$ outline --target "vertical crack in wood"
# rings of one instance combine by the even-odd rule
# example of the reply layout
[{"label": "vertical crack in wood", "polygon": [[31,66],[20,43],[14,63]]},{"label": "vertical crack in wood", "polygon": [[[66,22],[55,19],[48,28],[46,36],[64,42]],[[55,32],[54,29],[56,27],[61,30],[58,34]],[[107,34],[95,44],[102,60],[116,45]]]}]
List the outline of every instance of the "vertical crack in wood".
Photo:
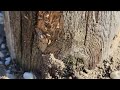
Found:
[{"label": "vertical crack in wood", "polygon": [[[39,11],[35,12],[35,18],[34,19],[35,19],[35,22],[34,22],[35,25],[34,26],[35,26],[34,28],[34,32],[33,33],[34,33],[34,39],[33,40],[34,43],[33,43],[33,47],[32,47],[33,49],[32,49],[32,60],[34,62],[33,68],[35,71],[38,70],[38,73],[40,71],[41,68],[41,65],[42,65],[42,54],[38,47],[37,47],[38,46],[38,33],[36,32],[38,28],[37,28],[37,26],[36,26],[38,21],[37,20],[38,20],[38,13],[39,13]],[[36,60],[36,62],[34,62]],[[35,59],[35,60],[34,60]],[[36,70],[35,69],[36,69]]]},{"label": "vertical crack in wood", "polygon": [[95,11],[95,15],[96,23],[98,23],[99,15],[99,11]]},{"label": "vertical crack in wood", "polygon": [[[30,60],[30,71],[32,67],[31,66],[32,53],[33,43],[34,37],[33,33],[33,29],[31,30],[32,32],[30,42],[30,55],[31,53]],[[33,22],[34,23],[33,21],[32,26],[34,26]],[[32,16],[34,18],[33,14]],[[30,19],[33,20],[32,18]]]},{"label": "vertical crack in wood", "polygon": [[95,24],[98,23],[98,14],[100,14],[96,11],[94,16],[96,17],[91,16],[94,14],[92,12],[88,11],[85,13],[86,26],[85,29],[86,27],[85,31],[86,29],[84,44],[86,49],[88,53],[87,53],[89,58],[87,59],[86,64],[88,68],[89,69],[93,69],[97,66],[95,65],[98,64],[101,59],[101,47],[102,49],[101,43],[101,39],[98,35],[99,32],[98,31],[95,25],[94,25],[93,19],[95,18],[96,23]]},{"label": "vertical crack in wood", "polygon": [[21,25],[22,29],[20,30],[22,30],[21,34],[22,32],[22,45],[21,43],[22,47],[22,61],[23,63],[22,62],[24,70],[30,70],[31,56],[31,46],[32,40],[31,42],[32,34],[32,30],[34,26],[32,25],[33,21],[32,23],[33,16],[32,18],[32,12],[26,11],[21,11],[21,13],[22,23],[21,21],[22,27]]},{"label": "vertical crack in wood", "polygon": [[85,36],[84,45],[86,45],[86,42],[88,30],[89,23],[88,25],[89,21],[88,23],[89,19],[89,11],[86,11],[85,13],[86,25],[86,31]]}]

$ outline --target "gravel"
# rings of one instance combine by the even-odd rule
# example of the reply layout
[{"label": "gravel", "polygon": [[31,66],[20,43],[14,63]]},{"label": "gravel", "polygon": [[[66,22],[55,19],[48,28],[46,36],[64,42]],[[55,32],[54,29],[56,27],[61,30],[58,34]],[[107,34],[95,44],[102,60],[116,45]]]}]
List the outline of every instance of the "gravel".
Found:
[{"label": "gravel", "polygon": [[10,73],[10,70],[6,70],[6,73]]},{"label": "gravel", "polygon": [[5,44],[2,44],[1,47],[1,49],[5,49]]},{"label": "gravel", "polygon": [[4,55],[1,51],[0,53],[0,58],[3,58],[4,56]]},{"label": "gravel", "polygon": [[[4,30],[3,19],[3,15],[1,11],[0,12],[0,79],[7,79],[7,78],[11,79],[15,79],[14,73],[11,73],[11,70],[13,69],[9,66],[11,65],[11,59],[10,54],[7,47],[6,42],[5,34]],[[11,68],[10,70],[9,68],[10,68]]]},{"label": "gravel", "polygon": [[6,66],[9,65],[11,60],[7,60],[6,62],[5,60],[5,64]]},{"label": "gravel", "polygon": [[19,71],[20,70],[16,70],[16,67],[11,58],[10,55],[9,51],[7,47],[6,39],[4,29],[4,23],[2,11],[0,11],[0,79],[12,79],[21,78],[19,77],[15,77],[18,75],[19,76],[23,76],[22,79],[24,78],[25,79],[35,79],[36,78],[34,74],[30,72],[25,72],[24,74],[23,70],[21,74],[21,70]]},{"label": "gravel", "polygon": [[112,79],[120,79],[120,71],[115,71],[111,73],[110,76]]},{"label": "gravel", "polygon": [[14,74],[7,74],[7,77],[10,79],[15,79],[16,77],[15,78]]},{"label": "gravel", "polygon": [[34,79],[34,77],[33,73],[29,72],[25,72],[23,75],[23,78],[26,79]]}]

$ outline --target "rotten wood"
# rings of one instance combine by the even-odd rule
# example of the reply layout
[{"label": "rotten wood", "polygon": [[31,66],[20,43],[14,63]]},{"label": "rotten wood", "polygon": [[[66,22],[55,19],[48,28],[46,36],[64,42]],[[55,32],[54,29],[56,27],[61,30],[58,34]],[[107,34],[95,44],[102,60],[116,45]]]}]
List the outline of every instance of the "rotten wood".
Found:
[{"label": "rotten wood", "polygon": [[[41,55],[46,55],[52,53],[57,59],[64,60],[64,58],[70,55],[73,57],[78,58],[83,58],[84,63],[86,67],[90,69],[94,69],[98,63],[103,60],[108,58],[110,53],[112,52],[110,48],[111,44],[114,44],[113,40],[114,36],[118,34],[119,31],[120,33],[120,12],[114,11],[62,11],[64,12],[56,11],[38,11],[40,12],[32,11],[5,11],[4,13],[5,25],[5,31],[8,45],[12,58],[16,60],[17,63],[26,70],[35,70],[39,71],[42,67],[44,69],[42,66],[44,59],[45,58]],[[115,47],[118,45],[112,45]]]}]

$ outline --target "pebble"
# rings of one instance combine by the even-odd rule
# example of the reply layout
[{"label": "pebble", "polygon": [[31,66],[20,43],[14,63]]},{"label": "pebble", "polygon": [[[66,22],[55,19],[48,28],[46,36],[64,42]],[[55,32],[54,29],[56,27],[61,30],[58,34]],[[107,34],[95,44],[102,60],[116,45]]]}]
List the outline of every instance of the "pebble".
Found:
[{"label": "pebble", "polygon": [[5,63],[6,66],[9,65],[11,60],[6,60]]},{"label": "pebble", "polygon": [[6,73],[10,73],[10,70],[6,70]]},{"label": "pebble", "polygon": [[3,49],[5,49],[5,44],[2,44],[1,47]]},{"label": "pebble", "polygon": [[4,55],[0,50],[0,57],[3,58],[4,56]]},{"label": "pebble", "polygon": [[26,79],[34,79],[34,77],[33,73],[29,72],[25,72],[23,75],[23,78]]},{"label": "pebble", "polygon": [[71,75],[69,78],[70,79],[72,79]]},{"label": "pebble", "polygon": [[2,60],[1,62],[0,60],[0,64],[3,64]]},{"label": "pebble", "polygon": [[7,77],[10,79],[15,79],[15,76],[12,74],[7,74]]},{"label": "pebble", "polygon": [[8,57],[4,60],[9,61],[12,59],[9,57]]},{"label": "pebble", "polygon": [[120,71],[115,71],[111,73],[110,76],[112,79],[120,79]]}]

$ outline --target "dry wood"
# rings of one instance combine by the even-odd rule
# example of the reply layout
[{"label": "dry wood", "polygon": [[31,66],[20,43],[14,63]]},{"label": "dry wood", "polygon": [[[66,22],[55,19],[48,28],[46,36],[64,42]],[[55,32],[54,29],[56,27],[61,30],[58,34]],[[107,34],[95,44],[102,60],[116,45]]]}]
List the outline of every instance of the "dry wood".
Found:
[{"label": "dry wood", "polygon": [[53,53],[56,58],[59,59],[64,60],[64,58],[69,56],[70,55],[73,57],[78,58],[82,58],[87,68],[91,69],[95,68],[98,63],[103,60],[108,58],[109,54],[112,52],[110,48],[111,44],[114,44],[113,47],[117,46],[113,42],[113,38],[117,35],[120,30],[120,12],[114,11],[65,11],[61,12],[57,11],[38,11],[40,12],[32,11],[6,11],[4,12],[5,24],[5,30],[8,46],[11,53],[12,58],[17,60],[16,61],[26,70],[35,70],[40,71],[41,68],[43,68],[42,65],[44,61],[42,54],[43,55],[47,55],[51,53]]}]

